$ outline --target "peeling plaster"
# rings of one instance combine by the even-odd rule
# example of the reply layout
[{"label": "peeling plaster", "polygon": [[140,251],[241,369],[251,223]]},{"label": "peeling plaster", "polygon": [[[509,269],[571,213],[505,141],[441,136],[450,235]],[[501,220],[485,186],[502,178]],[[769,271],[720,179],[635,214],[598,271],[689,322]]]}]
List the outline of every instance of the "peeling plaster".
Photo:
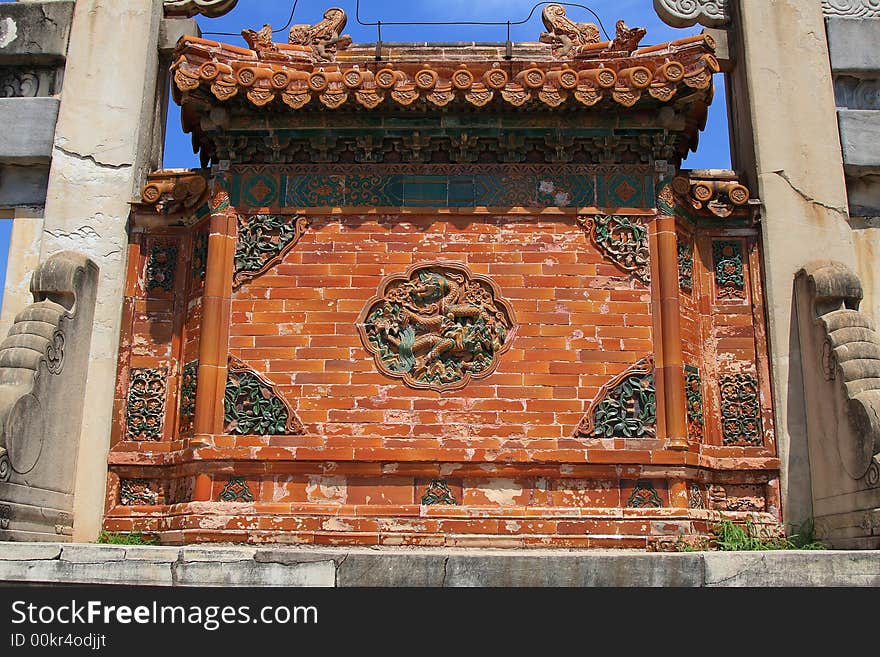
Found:
[{"label": "peeling plaster", "polygon": [[309,482],[306,487],[306,494],[310,502],[320,502],[329,501],[343,503],[345,502],[347,492],[346,479],[342,477],[309,476]]},{"label": "peeling plaster", "polygon": [[516,504],[516,498],[523,494],[523,488],[511,479],[497,479],[492,482],[491,485],[481,490],[488,500],[496,504],[504,506],[512,506]]},{"label": "peeling plaster", "polygon": [[0,21],[0,48],[4,48],[8,46],[16,40],[18,36],[17,28],[17,24],[10,16]]}]

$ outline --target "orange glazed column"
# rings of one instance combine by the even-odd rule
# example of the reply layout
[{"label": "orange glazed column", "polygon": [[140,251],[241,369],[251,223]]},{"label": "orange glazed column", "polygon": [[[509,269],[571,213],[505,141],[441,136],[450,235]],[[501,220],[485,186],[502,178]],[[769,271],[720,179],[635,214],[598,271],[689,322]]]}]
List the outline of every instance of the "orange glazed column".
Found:
[{"label": "orange glazed column", "polygon": [[[227,373],[227,359],[237,218],[235,211],[230,207],[225,192],[218,192],[212,201],[211,207],[216,208],[212,214],[210,220],[202,321],[194,425],[195,434],[217,434],[223,432],[224,396]],[[211,495],[209,475],[199,475],[196,482],[195,499],[199,501],[208,501]]]},{"label": "orange glazed column", "polygon": [[656,220],[657,261],[660,326],[659,347],[656,360],[657,376],[662,382],[667,449],[687,450],[687,430],[684,361],[680,322],[681,309],[679,295],[678,256],[676,221],[674,217],[661,214]]}]

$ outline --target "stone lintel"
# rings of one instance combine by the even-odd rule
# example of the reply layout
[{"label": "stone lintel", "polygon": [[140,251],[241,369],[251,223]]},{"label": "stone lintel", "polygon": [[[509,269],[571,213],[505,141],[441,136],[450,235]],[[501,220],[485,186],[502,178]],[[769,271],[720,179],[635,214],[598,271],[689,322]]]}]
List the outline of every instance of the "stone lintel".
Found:
[{"label": "stone lintel", "polygon": [[826,24],[832,69],[837,74],[844,73],[873,78],[880,76],[880,20],[863,20],[851,18],[827,17]]},{"label": "stone lintel", "polygon": [[880,174],[880,110],[853,110],[839,109],[838,113],[845,168],[848,176],[857,176],[873,174]]},{"label": "stone lintel", "polygon": [[29,164],[48,163],[51,158],[55,130],[60,102],[58,98],[43,97],[39,98],[0,98],[0,122],[4,127],[4,138],[0,144],[0,162],[6,163]]}]

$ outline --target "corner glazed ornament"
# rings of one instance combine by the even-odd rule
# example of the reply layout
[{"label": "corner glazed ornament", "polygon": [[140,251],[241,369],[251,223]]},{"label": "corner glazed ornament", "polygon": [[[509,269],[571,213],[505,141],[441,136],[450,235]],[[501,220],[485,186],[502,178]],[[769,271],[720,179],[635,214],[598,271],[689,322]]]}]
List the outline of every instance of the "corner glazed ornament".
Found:
[{"label": "corner glazed ornament", "polygon": [[473,274],[463,265],[445,262],[413,266],[403,274],[388,277],[381,284],[378,295],[368,302],[358,321],[358,327],[364,346],[375,358],[377,366],[382,373],[402,380],[408,386],[442,391],[463,388],[470,380],[487,377],[497,368],[502,354],[509,349],[514,335],[515,322],[512,307],[502,297],[495,283],[485,277]]}]

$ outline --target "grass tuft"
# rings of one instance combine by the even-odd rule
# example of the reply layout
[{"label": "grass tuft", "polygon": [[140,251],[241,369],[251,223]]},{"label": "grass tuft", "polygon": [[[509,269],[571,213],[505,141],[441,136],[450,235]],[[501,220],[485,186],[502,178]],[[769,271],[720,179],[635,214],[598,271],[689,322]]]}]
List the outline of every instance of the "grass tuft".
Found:
[{"label": "grass tuft", "polygon": [[102,531],[98,538],[97,543],[101,544],[124,545],[158,545],[158,537],[145,535],[140,532],[131,532],[119,533]]}]

